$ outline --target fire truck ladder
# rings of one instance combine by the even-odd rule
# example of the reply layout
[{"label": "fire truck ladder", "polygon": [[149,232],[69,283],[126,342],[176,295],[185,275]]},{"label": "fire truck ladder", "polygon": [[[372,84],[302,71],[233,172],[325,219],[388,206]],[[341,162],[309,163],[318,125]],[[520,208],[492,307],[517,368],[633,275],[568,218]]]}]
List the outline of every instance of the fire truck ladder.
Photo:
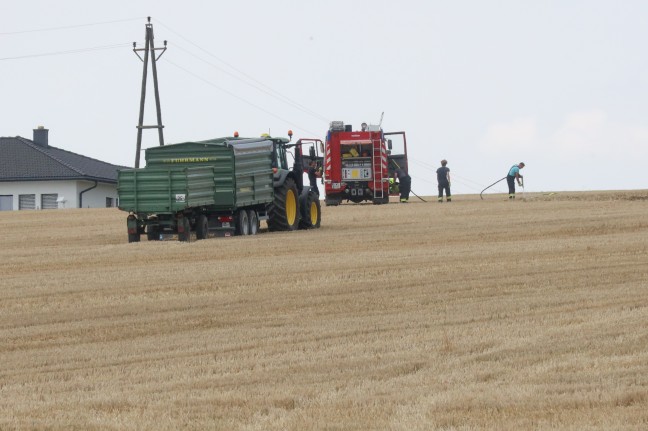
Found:
[{"label": "fire truck ladder", "polygon": [[373,183],[373,187],[374,199],[384,199],[383,176],[383,157],[381,143],[380,139],[374,139],[372,143],[372,155]]}]

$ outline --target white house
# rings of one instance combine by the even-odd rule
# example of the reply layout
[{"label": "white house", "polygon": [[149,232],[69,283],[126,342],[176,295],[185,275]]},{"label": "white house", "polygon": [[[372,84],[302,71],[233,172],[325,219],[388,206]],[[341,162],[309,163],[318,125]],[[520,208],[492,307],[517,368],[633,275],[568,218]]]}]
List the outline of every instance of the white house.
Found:
[{"label": "white house", "polygon": [[12,210],[117,207],[117,185],[117,170],[127,167],[114,165],[51,146],[48,142],[48,129],[40,127],[34,130],[33,140],[18,137],[0,137],[0,210]]}]

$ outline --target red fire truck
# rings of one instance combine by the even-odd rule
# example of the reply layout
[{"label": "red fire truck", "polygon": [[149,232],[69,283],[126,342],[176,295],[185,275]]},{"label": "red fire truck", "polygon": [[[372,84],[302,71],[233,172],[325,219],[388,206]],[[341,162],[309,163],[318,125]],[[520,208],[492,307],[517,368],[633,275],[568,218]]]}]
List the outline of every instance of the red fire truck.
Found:
[{"label": "red fire truck", "polygon": [[[353,131],[352,125],[346,124],[342,121],[332,121],[330,125],[325,144],[324,159],[324,168],[325,202],[326,206],[339,205],[343,200],[358,203],[369,200],[375,204],[389,203],[390,187],[390,178],[394,179],[394,170],[401,168],[408,172],[406,136],[404,132],[393,132],[385,133],[379,125],[367,125],[363,123],[361,131]],[[394,141],[400,141],[400,149],[394,150]]]}]

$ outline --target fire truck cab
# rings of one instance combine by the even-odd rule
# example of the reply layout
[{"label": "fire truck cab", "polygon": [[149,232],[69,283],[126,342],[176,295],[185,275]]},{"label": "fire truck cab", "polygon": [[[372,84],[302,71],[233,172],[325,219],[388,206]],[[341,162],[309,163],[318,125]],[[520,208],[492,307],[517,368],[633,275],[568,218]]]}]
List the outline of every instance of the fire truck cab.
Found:
[{"label": "fire truck cab", "polygon": [[[404,132],[384,133],[380,126],[363,124],[362,131],[353,131],[352,125],[345,124],[341,121],[332,121],[326,139],[324,155],[324,167],[325,205],[330,206],[337,206],[343,201],[350,201],[356,203],[370,201],[374,204],[384,204],[389,202],[390,188],[390,178],[394,179],[394,171],[399,168],[407,169],[407,152],[405,136]],[[392,154],[392,140],[386,137],[395,135],[402,139],[402,154]]]}]

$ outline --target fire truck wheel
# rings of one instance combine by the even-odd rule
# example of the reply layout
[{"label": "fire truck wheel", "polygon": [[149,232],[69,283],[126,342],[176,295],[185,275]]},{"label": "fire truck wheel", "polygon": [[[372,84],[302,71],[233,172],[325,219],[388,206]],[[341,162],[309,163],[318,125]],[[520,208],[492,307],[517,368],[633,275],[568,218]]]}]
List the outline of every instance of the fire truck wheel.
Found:
[{"label": "fire truck wheel", "polygon": [[325,202],[326,206],[337,206],[340,204],[340,200],[336,199],[325,199]]},{"label": "fire truck wheel", "polygon": [[389,197],[384,197],[386,198],[376,198],[373,200],[373,204],[375,205],[388,204],[389,202]]}]

